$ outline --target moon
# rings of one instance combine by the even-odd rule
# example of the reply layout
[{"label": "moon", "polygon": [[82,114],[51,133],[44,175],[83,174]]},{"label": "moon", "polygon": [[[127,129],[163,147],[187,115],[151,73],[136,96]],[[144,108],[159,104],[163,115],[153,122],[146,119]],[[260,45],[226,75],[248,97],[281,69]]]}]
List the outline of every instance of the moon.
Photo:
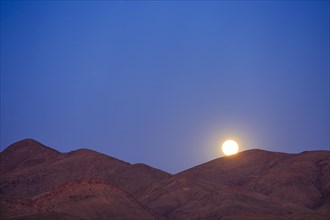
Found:
[{"label": "moon", "polygon": [[238,152],[239,148],[238,144],[233,140],[229,140],[225,141],[222,145],[222,150],[224,154],[228,156],[231,155],[236,154]]}]

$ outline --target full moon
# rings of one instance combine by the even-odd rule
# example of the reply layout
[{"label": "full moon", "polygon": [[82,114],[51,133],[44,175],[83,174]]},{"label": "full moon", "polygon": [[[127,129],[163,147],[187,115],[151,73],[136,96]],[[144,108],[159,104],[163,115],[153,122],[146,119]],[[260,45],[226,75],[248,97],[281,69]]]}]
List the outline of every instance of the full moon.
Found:
[{"label": "full moon", "polygon": [[236,154],[238,151],[239,147],[237,143],[233,140],[229,140],[225,141],[222,145],[222,150],[224,154],[228,156],[231,155]]}]

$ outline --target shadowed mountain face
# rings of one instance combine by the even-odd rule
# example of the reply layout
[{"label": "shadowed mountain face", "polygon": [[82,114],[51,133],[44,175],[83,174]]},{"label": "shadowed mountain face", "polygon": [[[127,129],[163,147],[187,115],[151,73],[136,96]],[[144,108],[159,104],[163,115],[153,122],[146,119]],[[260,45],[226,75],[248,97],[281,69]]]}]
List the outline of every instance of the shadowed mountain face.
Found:
[{"label": "shadowed mountain face", "polygon": [[62,153],[47,147],[36,141],[29,139],[11,145],[0,154],[0,217],[6,219],[329,219],[330,211],[330,151],[314,151],[297,154],[278,153],[259,150],[250,150],[228,157],[223,157],[192,168],[175,175],[170,174],[143,164],[130,164],[94,151],[83,149],[67,153]]}]

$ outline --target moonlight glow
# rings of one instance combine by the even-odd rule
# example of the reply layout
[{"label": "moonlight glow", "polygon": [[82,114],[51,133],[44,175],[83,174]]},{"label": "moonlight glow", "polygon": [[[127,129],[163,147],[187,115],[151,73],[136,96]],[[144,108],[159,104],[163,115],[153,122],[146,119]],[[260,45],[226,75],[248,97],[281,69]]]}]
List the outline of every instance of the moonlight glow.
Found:
[{"label": "moonlight glow", "polygon": [[235,141],[231,140],[229,140],[225,141],[222,145],[222,150],[224,154],[228,156],[231,155],[236,154],[238,151],[239,147],[237,143]]}]

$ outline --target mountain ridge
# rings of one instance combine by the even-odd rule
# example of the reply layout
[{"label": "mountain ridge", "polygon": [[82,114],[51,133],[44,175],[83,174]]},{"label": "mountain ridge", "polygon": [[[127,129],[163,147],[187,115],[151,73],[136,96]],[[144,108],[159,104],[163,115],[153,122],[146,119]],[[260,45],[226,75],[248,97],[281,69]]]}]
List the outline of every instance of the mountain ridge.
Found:
[{"label": "mountain ridge", "polygon": [[[80,149],[65,153],[59,152],[31,139],[26,139],[10,145],[0,153],[0,169],[1,173],[0,184],[0,217],[7,219],[42,219],[46,218],[51,219],[142,219],[239,219],[243,217],[247,219],[327,219],[330,214],[330,151],[305,151],[297,154],[267,151],[259,149],[252,149],[227,157],[221,157],[193,167],[173,175],[145,164],[131,164],[113,157],[87,149]],[[62,193],[58,193],[62,186],[67,186]]]}]

